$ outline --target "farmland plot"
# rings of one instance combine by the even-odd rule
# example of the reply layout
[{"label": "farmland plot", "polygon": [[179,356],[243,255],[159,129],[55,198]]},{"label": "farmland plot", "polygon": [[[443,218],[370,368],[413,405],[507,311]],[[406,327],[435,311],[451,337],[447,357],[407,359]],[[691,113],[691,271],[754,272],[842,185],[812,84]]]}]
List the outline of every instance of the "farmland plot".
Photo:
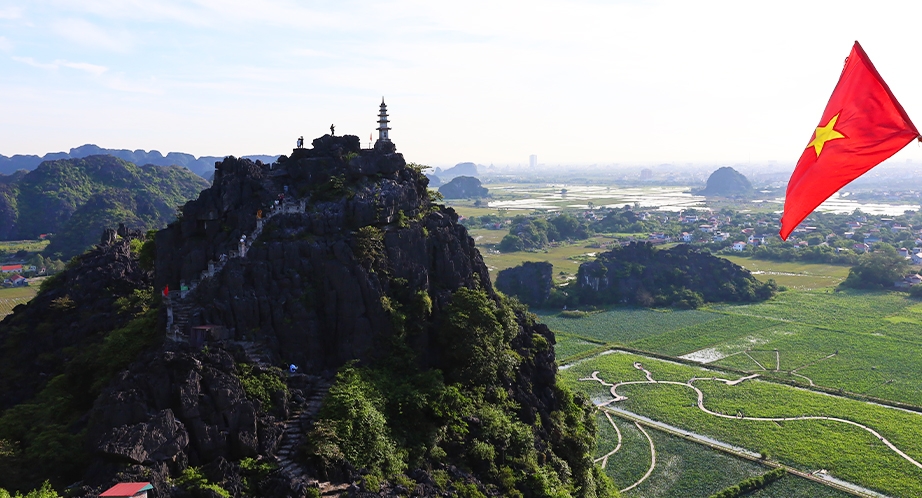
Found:
[{"label": "farmland plot", "polygon": [[37,291],[37,287],[19,287],[15,288],[0,288],[0,318],[12,313],[12,310],[16,305],[28,303],[35,295]]},{"label": "farmland plot", "polygon": [[[620,408],[755,451],[769,450],[779,461],[807,471],[827,468],[833,476],[889,494],[900,496],[922,496],[922,469],[889,448],[885,442],[863,428],[841,421],[824,419],[777,421],[747,420],[746,417],[833,417],[870,427],[916,462],[922,458],[922,415],[886,407],[751,379],[732,386],[710,379],[714,377],[733,379],[715,371],[623,353],[616,353],[585,360],[562,372],[565,382],[586,393],[598,404],[612,400],[610,388],[593,381],[579,381],[595,371],[607,382],[639,381],[641,383],[618,386],[617,394],[628,398],[615,404]],[[701,378],[693,383],[702,392],[704,408],[729,417],[725,419],[704,411],[697,406],[695,391],[686,382],[695,377]],[[643,372],[633,365],[640,361],[657,381],[673,381],[680,384],[650,383]]]},{"label": "farmland plot", "polygon": [[561,317],[557,312],[536,311],[540,322],[547,324],[551,329],[569,334],[593,339],[607,343],[615,343],[628,344],[643,338],[660,334],[673,330],[718,319],[722,315],[696,310],[671,310],[659,311],[637,308],[615,308],[607,311],[589,314],[580,318]]},{"label": "farmland plot", "polygon": [[870,332],[879,328],[884,317],[895,314],[918,302],[909,298],[905,293],[895,292],[845,291],[835,292],[825,290],[782,292],[771,300],[756,304],[727,304],[715,305],[712,309],[738,315],[747,315],[854,332]]},{"label": "farmland plot", "polygon": [[556,335],[555,354],[558,362],[563,362],[567,359],[573,356],[600,346],[600,344],[588,341],[574,336],[558,333]]}]

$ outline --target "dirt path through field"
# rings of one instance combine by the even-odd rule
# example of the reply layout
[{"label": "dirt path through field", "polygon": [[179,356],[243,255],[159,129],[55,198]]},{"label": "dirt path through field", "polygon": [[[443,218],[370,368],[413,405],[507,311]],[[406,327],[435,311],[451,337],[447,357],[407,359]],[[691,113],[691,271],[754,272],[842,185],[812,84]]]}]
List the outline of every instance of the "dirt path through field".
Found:
[{"label": "dirt path through field", "polygon": [[611,451],[601,457],[594,460],[595,463],[601,462],[601,468],[605,470],[609,457],[613,455],[621,449],[622,443],[622,435],[619,429],[613,420],[608,412],[600,410],[605,416],[608,420],[616,432],[618,440],[616,447]]},{"label": "dirt path through field", "polygon": [[617,393],[617,388],[624,385],[639,384],[668,384],[689,387],[697,393],[697,405],[700,410],[711,415],[727,419],[773,422],[779,422],[809,420],[824,420],[842,423],[854,426],[864,430],[876,437],[885,445],[898,455],[918,468],[922,469],[922,464],[905,453],[875,430],[860,423],[835,417],[821,416],[773,417],[749,417],[741,414],[730,415],[712,411],[704,407],[704,393],[692,384],[698,381],[711,381],[722,382],[729,386],[736,385],[744,381],[756,378],[759,374],[755,374],[734,380],[723,379],[716,377],[708,377],[702,378],[694,377],[685,383],[674,381],[658,381],[653,379],[652,373],[645,369],[640,362],[635,362],[634,367],[643,372],[648,380],[644,381],[629,381],[612,384],[605,382],[598,376],[599,372],[595,370],[589,378],[578,379],[582,381],[596,381],[605,386],[610,386],[610,392],[613,399],[600,405],[603,406],[628,399],[627,397]]},{"label": "dirt path through field", "polygon": [[644,482],[653,472],[656,464],[656,455],[655,446],[651,437],[638,422],[634,421],[635,425],[644,435],[649,442],[651,454],[651,464],[647,472],[637,481],[631,485],[621,490],[620,493],[626,492],[634,488]]}]

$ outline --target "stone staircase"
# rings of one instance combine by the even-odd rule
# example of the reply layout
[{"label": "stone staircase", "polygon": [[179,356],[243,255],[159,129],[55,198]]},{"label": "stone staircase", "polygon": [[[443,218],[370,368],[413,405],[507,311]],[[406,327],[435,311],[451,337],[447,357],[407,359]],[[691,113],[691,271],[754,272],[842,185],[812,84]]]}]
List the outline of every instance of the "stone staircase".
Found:
[{"label": "stone staircase", "polygon": [[[201,273],[200,278],[190,282],[188,287],[179,292],[171,292],[168,306],[172,306],[173,316],[173,323],[168,327],[167,337],[176,340],[184,340],[185,329],[188,324],[191,313],[188,297],[201,283],[220,273],[229,259],[237,257],[245,257],[248,250],[261,234],[264,226],[274,216],[285,213],[306,213],[307,199],[297,199],[287,198],[284,202],[272,206],[265,211],[261,218],[257,220],[257,226],[251,234],[246,235],[240,240],[239,248],[221,256],[217,261],[209,261],[206,268]],[[174,334],[178,326],[179,336]]]},{"label": "stone staircase", "polygon": [[170,332],[171,335],[174,331],[178,331],[180,337],[184,337],[186,334],[186,328],[189,323],[192,307],[190,303],[177,299],[175,299],[171,304],[173,312],[173,323]]},{"label": "stone staircase", "polygon": [[321,407],[332,381],[318,377],[314,377],[310,390],[310,395],[301,403],[292,409],[287,420],[281,422],[283,433],[276,457],[279,471],[302,489],[309,487],[319,488],[322,496],[338,496],[347,488],[349,484],[333,484],[329,482],[321,482],[308,476],[302,464],[298,462],[298,453],[299,449],[305,441],[305,433],[309,430]]}]

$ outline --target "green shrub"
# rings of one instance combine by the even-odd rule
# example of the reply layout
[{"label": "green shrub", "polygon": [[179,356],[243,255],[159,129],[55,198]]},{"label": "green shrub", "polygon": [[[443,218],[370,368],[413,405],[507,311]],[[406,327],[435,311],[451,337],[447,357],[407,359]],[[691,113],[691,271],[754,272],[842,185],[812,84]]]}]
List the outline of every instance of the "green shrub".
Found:
[{"label": "green shrub", "polygon": [[356,232],[354,239],[354,245],[353,249],[356,259],[363,264],[370,266],[378,262],[383,261],[384,255],[383,232],[379,229],[370,225],[359,228]]},{"label": "green shrub", "polygon": [[270,411],[275,408],[272,398],[272,394],[282,390],[287,396],[288,390],[287,386],[282,379],[282,370],[273,367],[270,372],[256,373],[252,365],[248,364],[238,364],[238,377],[246,394],[250,399],[259,401],[265,409]]},{"label": "green shrub", "polygon": [[0,488],[0,498],[60,498],[60,496],[51,486],[50,482],[46,480],[41,486],[40,488],[33,490],[24,495],[19,492],[11,494],[4,489]]},{"label": "green shrub", "polygon": [[757,490],[761,489],[786,475],[786,471],[784,467],[780,467],[761,475],[748,478],[735,485],[731,486],[712,495],[710,498],[736,498],[750,493]]},{"label": "green shrub", "polygon": [[383,412],[383,399],[375,386],[362,376],[361,372],[353,367],[346,367],[337,374],[336,381],[330,389],[320,412],[320,417],[311,436],[312,443],[316,446],[317,440],[325,436],[333,439],[328,442],[336,447],[327,449],[328,453],[337,453],[357,467],[363,467],[375,473],[390,475],[402,472],[405,467],[403,455],[392,438]]},{"label": "green shrub", "polygon": [[216,483],[210,483],[199,468],[191,467],[187,467],[183,472],[179,478],[175,481],[178,486],[189,491],[211,491],[223,498],[230,498],[231,494]]}]

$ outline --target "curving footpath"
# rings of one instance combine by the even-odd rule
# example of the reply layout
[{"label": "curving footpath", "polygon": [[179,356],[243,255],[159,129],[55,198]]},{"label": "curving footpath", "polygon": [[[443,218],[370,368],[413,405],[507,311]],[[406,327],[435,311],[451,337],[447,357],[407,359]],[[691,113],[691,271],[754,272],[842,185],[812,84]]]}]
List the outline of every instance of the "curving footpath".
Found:
[{"label": "curving footpath", "polygon": [[617,394],[617,388],[624,385],[639,384],[668,384],[684,386],[693,389],[697,394],[697,405],[700,410],[711,415],[727,419],[776,422],[807,420],[822,420],[838,422],[854,426],[864,430],[873,435],[894,452],[901,457],[922,470],[922,464],[905,453],[875,430],[862,424],[853,421],[835,417],[821,416],[775,417],[751,417],[739,415],[735,416],[711,411],[704,406],[704,393],[692,384],[697,381],[708,380],[723,382],[729,386],[736,385],[744,381],[758,377],[758,373],[732,381],[715,377],[702,378],[694,377],[686,383],[674,381],[658,381],[654,380],[651,373],[639,362],[635,362],[634,367],[644,372],[648,381],[630,381],[613,384],[607,383],[598,377],[599,371],[594,371],[590,377],[579,379],[581,381],[596,381],[610,388],[613,399],[600,405],[604,406],[616,402],[626,400],[626,396]]},{"label": "curving footpath", "polygon": [[619,451],[622,445],[622,435],[619,429],[613,420],[608,412],[601,411],[606,417],[616,432],[618,440],[616,447],[611,451],[601,457],[595,459],[593,463],[597,463],[601,462],[601,468],[603,469],[606,467],[609,457]]},{"label": "curving footpath", "polygon": [[650,445],[651,457],[651,463],[648,470],[638,481],[627,487],[619,491],[619,493],[623,493],[632,489],[644,482],[652,473],[654,471],[656,463],[656,453],[654,444],[650,436],[639,423],[635,421],[636,426],[647,439]]},{"label": "curving footpath", "polygon": [[[637,481],[625,488],[620,490],[621,494],[636,487],[645,481],[651,475],[655,468],[656,462],[656,455],[655,446],[651,437],[637,421],[634,421],[636,426],[649,442],[651,454],[651,463],[649,468],[645,474]],[[622,434],[609,413],[609,412],[599,409],[603,413],[617,433],[618,439],[618,443],[614,449],[601,457],[594,460],[595,464],[601,461],[601,468],[605,469],[609,457],[619,451],[622,445]]]}]

